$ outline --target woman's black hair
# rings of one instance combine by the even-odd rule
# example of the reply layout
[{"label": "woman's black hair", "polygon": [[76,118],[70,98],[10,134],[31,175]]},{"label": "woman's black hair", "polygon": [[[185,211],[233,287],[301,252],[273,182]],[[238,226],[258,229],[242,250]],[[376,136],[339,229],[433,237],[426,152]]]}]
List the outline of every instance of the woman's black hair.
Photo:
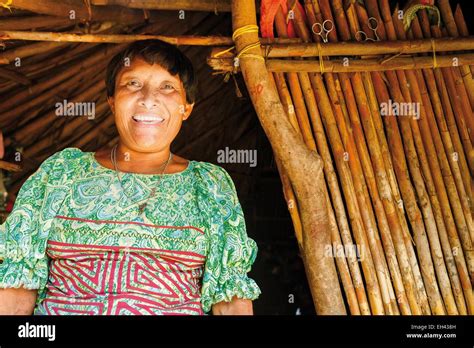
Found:
[{"label": "woman's black hair", "polygon": [[196,99],[197,89],[197,78],[192,63],[186,55],[173,45],[160,40],[145,40],[134,42],[123,51],[114,56],[108,64],[106,72],[106,88],[108,97],[113,97],[115,93],[115,88],[116,78],[121,70],[127,63],[131,64],[132,60],[138,56],[145,60],[148,64],[157,64],[167,70],[170,74],[174,76],[178,74],[180,79],[184,86],[186,93],[186,101],[190,104],[194,103]]}]

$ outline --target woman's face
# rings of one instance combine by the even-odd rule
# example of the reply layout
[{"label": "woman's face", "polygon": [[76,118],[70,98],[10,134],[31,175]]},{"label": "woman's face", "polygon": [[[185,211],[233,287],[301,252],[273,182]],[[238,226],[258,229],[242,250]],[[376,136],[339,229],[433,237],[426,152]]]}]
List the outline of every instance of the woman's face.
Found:
[{"label": "woman's face", "polygon": [[139,152],[156,152],[169,147],[181,128],[182,121],[188,119],[194,104],[187,104],[185,89],[178,75],[174,76],[161,66],[156,64],[151,65],[140,57],[136,57],[131,62],[130,66],[123,68],[116,77],[115,92],[114,97],[110,97],[108,101],[114,115],[116,124],[122,143],[132,150]]}]

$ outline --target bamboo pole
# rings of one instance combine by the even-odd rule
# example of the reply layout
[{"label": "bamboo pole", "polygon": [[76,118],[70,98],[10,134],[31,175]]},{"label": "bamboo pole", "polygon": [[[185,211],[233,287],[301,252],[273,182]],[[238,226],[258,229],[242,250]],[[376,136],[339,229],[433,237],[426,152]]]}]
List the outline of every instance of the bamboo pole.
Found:
[{"label": "bamboo pole", "polygon": [[[402,133],[409,152],[409,160],[410,170],[414,179],[414,184],[420,203],[425,221],[426,228],[430,242],[433,260],[445,306],[448,314],[458,314],[458,310],[451,289],[440,245],[439,236],[440,231],[437,231],[432,205],[427,194],[425,178],[430,175],[425,152],[422,141],[422,136],[426,138],[426,134],[420,133],[418,125],[421,119],[425,120],[425,112],[422,104],[420,110],[421,115],[407,119],[400,118],[399,123],[402,129]],[[413,71],[407,71],[405,72],[397,72],[396,76],[389,76],[390,84],[396,83],[398,77],[400,87],[403,100],[408,103],[415,102],[420,102],[422,100],[417,82],[412,77],[414,76]],[[403,35],[400,28],[399,33],[394,33],[391,35]],[[423,174],[418,170],[421,166]],[[437,154],[430,152],[431,156]]]},{"label": "bamboo pole", "polygon": [[[405,283],[409,282],[413,288],[413,300],[418,300],[423,314],[430,314],[430,310],[426,292],[424,286],[422,277],[414,250],[411,237],[408,230],[404,217],[399,212],[392,193],[388,173],[382,155],[381,145],[379,143],[378,138],[373,119],[380,113],[378,104],[373,89],[372,81],[369,73],[363,73],[362,76],[364,86],[362,86],[362,81],[355,82],[360,85],[359,108],[371,109],[361,112],[365,134],[368,140],[369,147],[377,173],[377,182],[387,216],[389,218],[390,230],[398,247],[397,254],[399,262],[403,267]],[[368,29],[364,27],[368,22],[368,15],[362,7],[356,4],[355,7],[360,24],[364,30]],[[384,35],[383,29],[380,35]],[[371,14],[378,16],[378,13]],[[413,281],[409,279],[413,276]],[[365,85],[365,91],[362,89]]]},{"label": "bamboo pole", "polygon": [[[446,117],[445,121],[441,112],[436,113],[439,128],[440,127],[444,145],[447,153],[451,154],[450,158],[459,163],[459,167],[466,192],[469,201],[472,202],[472,193],[468,189],[471,184],[471,177],[464,151],[468,154],[473,148],[469,138],[468,130],[463,119],[470,119],[474,118],[466,91],[464,87],[464,83],[456,67],[451,68],[439,69],[434,71],[436,81],[443,100],[443,107]],[[430,26],[426,12],[421,10],[419,23],[425,37],[430,38],[432,37]],[[438,37],[442,34],[437,27],[432,27],[433,36]],[[469,166],[474,175],[474,162],[469,160]],[[457,156],[454,158],[455,151]],[[421,33],[418,33],[421,38]]]},{"label": "bamboo pole", "polygon": [[[454,16],[457,27],[461,36],[468,36],[469,34],[467,27],[461,8],[458,3]],[[464,119],[467,126],[468,133],[472,144],[474,144],[474,117]],[[474,150],[469,151],[471,152],[466,153],[467,158],[469,163],[474,163]],[[471,182],[471,188],[474,187],[474,171],[471,166],[471,172],[473,178]],[[474,216],[474,202],[471,201],[471,211]],[[471,74],[474,74],[474,66],[471,66]],[[469,105],[463,102],[463,106],[467,107]]]},{"label": "bamboo pole", "polygon": [[[448,161],[449,155],[445,153],[442,139],[433,114],[429,112],[427,115],[429,117],[420,119],[420,125],[425,127],[427,131],[431,133],[436,150],[432,150],[437,156],[439,160],[439,164],[443,173],[442,177],[446,186],[450,204],[452,206],[455,220],[458,231],[461,238],[463,249],[466,254],[466,260],[471,279],[474,282],[474,257],[471,238],[470,237],[470,228],[466,216],[470,217],[470,211],[463,185],[463,184],[457,161]],[[435,79],[431,79],[432,75],[428,72],[425,78],[428,87],[433,86],[433,80],[436,80],[437,75],[435,71]],[[441,90],[442,94],[446,95],[442,78],[438,75],[438,82],[443,89]],[[416,30],[420,26],[415,18],[413,29]],[[435,98],[438,94],[432,94],[431,97]],[[435,105],[439,105],[438,101]],[[439,186],[442,186],[440,181]]]},{"label": "bamboo pole", "polygon": [[[374,292],[370,294],[371,289],[369,289],[369,296],[372,295],[371,303],[374,314],[382,314],[385,310],[390,314],[396,314],[396,309],[390,295],[390,287],[388,273],[388,269],[384,261],[381,250],[380,241],[377,241],[373,234],[369,232],[369,238],[366,243],[357,245],[362,249],[365,258],[370,250],[373,257],[376,274],[372,287]],[[331,145],[336,154],[340,147],[341,138],[336,137],[337,128],[331,119],[334,119],[330,106],[328,108],[328,96],[322,80],[314,82],[317,77],[309,76],[315,95],[321,110],[321,115],[323,115],[323,122],[328,131]],[[307,42],[310,36],[305,24],[301,18],[301,14],[297,11],[295,16],[297,33]],[[376,296],[382,296],[382,304],[384,308],[377,308],[377,300]],[[346,183],[351,194],[354,194],[354,186],[350,181]],[[345,162],[344,155],[339,152],[339,158],[335,161]],[[377,282],[377,276],[379,277],[378,281],[380,285],[380,290],[376,288]],[[300,74],[300,78],[303,77],[308,78],[307,75]],[[360,211],[356,210],[356,214],[360,215]],[[315,88],[315,83],[319,86]]]},{"label": "bamboo pole", "polygon": [[[22,59],[33,56],[41,61],[44,70],[47,66],[41,56],[41,54],[50,54],[71,46],[70,44],[63,43],[47,42],[34,43],[9,50],[0,54],[0,64],[9,64],[16,61],[17,57]],[[110,22],[106,22],[101,24],[97,31],[98,32],[111,32],[116,31],[122,28],[120,25],[112,26]],[[36,60],[29,58],[33,60],[28,61],[28,64],[24,64],[25,62],[21,61],[21,66],[27,68]],[[52,60],[59,60],[68,55],[66,52],[65,54],[54,58]]]},{"label": "bamboo pole", "polygon": [[286,204],[287,202],[287,207],[289,211],[295,231],[296,238],[299,245],[302,245],[302,227],[300,215],[298,209],[295,195],[288,177],[286,173],[284,172],[280,162],[275,156],[275,162],[277,163],[277,167],[282,181],[283,191]]},{"label": "bamboo pole", "polygon": [[420,304],[424,314],[431,314],[426,293],[416,255],[413,246],[414,241],[412,237],[405,217],[405,213],[397,182],[384,132],[383,124],[381,122],[379,105],[377,101],[374,84],[369,74],[363,73],[363,80],[366,90],[371,110],[370,116],[373,123],[377,138],[379,143],[382,160],[384,165],[392,199],[395,208],[395,212],[402,228],[402,236],[405,243],[410,262],[415,279],[417,289],[420,299]]},{"label": "bamboo pole", "polygon": [[[420,302],[420,306],[423,314],[431,314],[423,279],[413,245],[413,239],[409,231],[404,215],[399,209],[398,203],[400,198],[397,194],[397,189],[394,190],[395,194],[392,193],[393,186],[396,186],[395,183],[390,181],[390,164],[381,157],[379,167],[381,171],[386,170],[383,176],[379,178],[383,180],[379,185],[381,188],[385,188],[385,193],[381,193],[384,198],[385,206],[388,215],[392,214],[392,231],[399,234],[399,243],[403,241],[408,259],[405,270],[409,272],[408,264],[410,265],[413,276],[417,294]],[[383,154],[381,142],[377,141],[379,137],[375,128],[375,119],[379,118],[380,107],[377,102],[373,85],[370,73],[363,73],[362,75],[367,95],[371,113],[366,113],[368,117],[366,123],[368,128],[373,130],[373,139],[376,140],[371,143],[375,150]],[[368,26],[369,20],[369,16],[366,10],[358,4],[354,4],[359,22],[365,32],[372,36],[375,40],[375,36]],[[379,23],[382,21],[377,2],[369,0],[367,4],[370,16],[375,18]],[[383,40],[387,35],[385,26],[381,26],[380,36]],[[406,252],[402,248],[397,255],[403,260],[404,256],[400,252]]]},{"label": "bamboo pole", "polygon": [[[320,109],[323,124],[329,139],[339,173],[347,172],[346,175],[341,174],[342,185],[344,193],[346,197],[346,202],[350,201],[353,206],[348,208],[354,210],[349,214],[355,216],[362,221],[366,227],[366,235],[361,238],[356,236],[358,246],[363,250],[365,257],[374,258],[371,261],[375,270],[375,275],[364,272],[366,278],[370,304],[373,314],[395,313],[389,293],[389,279],[388,272],[381,248],[380,242],[374,233],[375,229],[375,222],[371,219],[368,211],[372,212],[368,204],[368,197],[364,194],[367,192],[359,192],[362,186],[365,187],[364,179],[359,175],[350,177],[353,172],[355,163],[351,158],[357,158],[357,151],[354,146],[348,150],[349,161],[347,162],[344,155],[345,151],[343,143],[344,136],[340,136],[337,127],[330,100],[323,82],[320,75],[315,75],[311,74],[309,77],[312,85],[318,106]],[[309,34],[306,27],[302,26],[300,21],[297,26],[299,33],[303,37],[306,42],[309,38]],[[345,176],[346,180],[342,180]]]},{"label": "bamboo pole", "polygon": [[[450,233],[452,241],[452,247],[454,251],[459,250],[460,252],[455,253],[456,263],[458,267],[459,274],[464,291],[469,313],[474,313],[474,310],[471,284],[466,274],[467,272],[464,257],[462,251],[468,241],[469,237],[466,233],[462,218],[459,214],[460,207],[458,200],[452,203],[455,216],[458,220],[456,224],[460,224],[462,229],[459,230],[463,242],[463,249],[459,244],[459,238],[455,229]],[[432,98],[434,113],[429,103],[428,113],[429,117],[428,119],[431,123],[430,127],[434,130],[437,126],[434,120],[434,114],[438,121],[438,125],[445,134],[447,133],[444,119],[444,115],[439,97],[434,84],[434,78],[430,71],[425,72],[425,79],[428,85],[431,89],[430,94]],[[419,27],[418,22],[415,22],[413,28],[415,33],[419,33]],[[447,187],[450,188],[453,195],[455,194],[450,180],[447,184]],[[469,266],[470,258],[468,250],[466,257]],[[457,282],[453,282],[453,288],[458,289]],[[448,224],[448,227],[453,227],[456,225],[452,222]],[[439,82],[443,82],[441,78],[438,74]],[[444,158],[448,158],[451,160],[450,156],[443,156]],[[456,166],[452,166],[453,170],[456,170]],[[448,216],[447,219],[451,218],[451,222],[453,217]],[[470,255],[472,255],[472,243]],[[441,162],[442,164],[444,162],[442,157]],[[441,83],[441,88],[445,87]],[[417,77],[420,79],[423,77],[419,76]],[[444,195],[446,193],[440,192]],[[459,215],[456,216],[457,211]],[[469,250],[469,243],[467,247]]]},{"label": "bamboo pole", "polygon": [[[383,251],[379,236],[376,234],[375,219],[373,212],[365,207],[368,212],[363,215],[370,239],[372,249],[377,260],[379,281],[381,283],[381,287],[387,314],[399,314],[395,296],[390,279],[390,273],[392,273],[395,279],[395,286],[400,302],[401,309],[403,314],[411,314],[400,275],[400,271],[397,263],[387,221],[378,195],[376,194],[375,200],[378,204],[373,205],[380,220],[380,226],[384,233],[382,233],[382,240],[386,249],[386,253],[388,264],[383,256]],[[330,99],[333,105],[334,113],[341,137],[349,157],[349,162],[354,180],[354,182],[358,182],[360,193],[364,194],[368,203],[369,195],[363,176],[358,173],[362,173],[361,166],[366,170],[370,171],[367,183],[370,189],[370,195],[374,194],[373,189],[375,185],[372,169],[365,144],[359,145],[357,139],[357,130],[355,130],[356,139],[347,125],[345,114],[350,114],[351,110],[343,112],[342,106],[338,102],[339,98],[337,91],[334,75],[326,73],[325,78],[328,89]],[[343,88],[345,93],[349,88],[351,93],[346,96],[348,107],[357,109],[354,94],[352,94],[352,87],[346,75],[342,74],[340,76],[343,84],[348,84]],[[333,20],[330,8],[328,2],[321,2],[316,10],[322,12],[321,21],[325,19]],[[335,35],[331,40],[338,40]],[[361,207],[365,204],[361,201]]]},{"label": "bamboo pole", "polygon": [[[401,138],[396,121],[393,117],[383,117],[388,136],[388,143],[390,147],[393,158],[394,169],[399,183],[403,201],[403,206],[407,211],[414,234],[415,243],[417,250],[425,286],[432,313],[435,314],[446,314],[442,300],[439,291],[431,257],[431,251],[426,236],[421,213],[417,205],[414,190],[410,178],[408,174],[407,161],[404,154],[404,143]],[[380,102],[385,102],[390,99],[384,83],[379,75],[374,75],[375,90]]]},{"label": "bamboo pole", "polygon": [[[336,106],[340,106],[336,101],[339,97],[335,83],[332,79],[333,74],[325,74],[329,94],[325,95],[324,90],[324,86],[321,79],[317,80],[319,76],[312,76],[312,82],[315,89],[321,91],[319,101],[326,112],[325,126],[331,127],[335,127],[335,124],[340,125],[341,139],[334,138],[334,132],[330,142],[338,144],[342,139],[346,152],[347,158],[340,154],[349,164],[350,172],[354,181],[355,190],[357,191],[358,203],[361,208],[360,214],[366,229],[369,245],[374,261],[377,276],[381,294],[383,299],[384,308],[385,314],[399,314],[395,301],[395,296],[390,282],[389,271],[381,247],[379,236],[375,233],[376,227],[373,211],[367,204],[369,201],[367,189],[363,176],[360,175],[360,162],[350,129],[345,126],[346,114],[348,112],[341,111],[341,107],[335,107],[333,116],[329,113],[331,101]],[[318,19],[321,23],[325,19],[333,20],[330,8],[328,3],[321,3],[321,7],[317,2],[312,2],[315,11],[318,15]],[[337,35],[329,35],[330,41],[337,41]],[[314,35],[315,40],[320,39]],[[330,100],[327,99],[329,95]],[[335,132],[338,131],[336,127]]]},{"label": "bamboo pole", "polygon": [[228,37],[214,36],[175,36],[153,35],[127,34],[118,35],[96,34],[81,34],[67,33],[45,32],[17,31],[6,31],[4,30],[0,32],[0,40],[19,40],[42,41],[67,42],[112,43],[127,43],[142,40],[153,40],[158,39],[176,45],[195,45],[204,46],[227,45],[232,44],[232,39]]},{"label": "bamboo pole", "polygon": [[[390,55],[424,53],[432,52],[433,41],[424,39],[408,41],[398,41],[352,42],[343,41],[341,42],[329,42],[322,46],[315,45],[314,43],[300,43],[280,44],[272,42],[265,44],[261,38],[262,44],[262,54],[269,58],[296,57],[319,57],[320,53],[325,56],[382,55]],[[474,49],[474,37],[464,38],[440,38],[433,40],[438,52],[448,51],[464,51]]]},{"label": "bamboo pole", "polygon": [[[200,45],[204,46],[233,45],[232,37],[218,36],[176,36],[125,34],[117,35],[95,34],[85,34],[12,30],[6,25],[2,25],[0,29],[2,29],[0,39],[5,40],[51,41],[58,42],[89,42],[112,43],[122,43],[145,40],[159,39],[177,45]],[[351,42],[329,43],[324,46],[323,56],[358,55],[409,54],[431,52],[433,45],[432,40],[415,40],[411,42],[385,42],[355,43]],[[262,45],[262,53],[269,58],[288,57],[319,57],[321,47],[310,43],[277,43],[283,41],[270,38],[259,38]],[[437,51],[462,51],[474,49],[474,36],[465,38],[439,38],[434,41]],[[219,47],[220,52],[229,47]]]},{"label": "bamboo pole", "polygon": [[[324,72],[332,73],[378,71],[405,70],[412,70],[433,68],[434,65],[432,57],[408,57],[406,58],[395,58],[385,61],[378,59],[369,59],[355,60],[347,58],[335,59],[324,62]],[[268,71],[275,72],[304,72],[321,73],[321,69],[319,60],[294,60],[272,59],[267,59],[266,65]],[[474,64],[474,54],[465,54],[441,56],[437,58],[437,67],[450,67],[454,58],[458,59],[459,65],[470,65]],[[209,64],[214,70],[229,71],[234,71],[233,66],[233,60],[229,58],[211,58],[207,60]]]},{"label": "bamboo pole", "polygon": [[[346,258],[351,259],[351,257],[347,254],[350,253],[349,249],[343,247],[340,234],[339,236],[338,226],[328,193],[326,188],[325,195],[329,210],[329,219],[331,228],[332,240],[334,248],[333,252],[336,262],[346,295],[351,314],[361,314],[360,309],[352,280],[349,271]],[[304,97],[311,119],[320,118],[319,113],[309,79],[307,73],[302,73],[297,75]],[[277,14],[276,21],[277,31],[281,34],[287,35],[281,7]],[[338,250],[343,250],[344,257],[338,254]],[[311,128],[308,121],[307,126],[311,133]]]},{"label": "bamboo pole", "polygon": [[[412,227],[423,279],[431,308],[434,314],[446,314],[436,279],[433,259],[439,260],[439,249],[436,234],[436,228],[432,225],[430,220],[431,212],[427,204],[420,206],[423,210],[423,216],[418,207],[414,189],[408,173],[408,168],[403,149],[404,147],[398,126],[395,117],[384,117],[391,154],[394,158],[393,163],[403,200],[399,200],[402,215],[405,207]],[[400,121],[404,139],[406,139],[405,148],[410,160],[410,170],[416,179],[417,194],[426,202],[426,194],[422,182],[417,158],[411,131],[407,123]],[[397,40],[388,2],[384,0],[379,3],[385,26],[385,32],[390,40]],[[375,86],[374,90],[380,103],[386,103],[391,100],[384,80],[387,80],[378,73],[373,73],[372,77]],[[393,81],[392,93],[395,100],[403,102],[404,98],[396,77],[392,73],[388,73]],[[382,130],[381,116],[375,113],[374,123]],[[436,268],[437,274],[444,274],[443,266],[437,263]],[[423,149],[420,149],[420,161],[424,163]],[[444,229],[444,223],[442,218],[436,222],[442,224],[438,227]],[[428,222],[426,229],[423,223],[424,216]],[[378,138],[386,139],[382,133]],[[436,211],[435,201],[432,208]],[[400,78],[403,78],[403,73],[400,73]],[[440,213],[435,216],[440,217]],[[429,239],[427,237],[427,230]]]},{"label": "bamboo pole", "polygon": [[[446,151],[449,154],[450,162],[453,172],[460,172],[460,178],[456,179],[456,184],[461,200],[465,214],[465,218],[470,232],[471,241],[474,240],[474,226],[471,214],[471,209],[473,202],[472,190],[470,190],[472,182],[472,176],[469,169],[474,174],[474,162],[466,158],[464,151],[467,154],[473,150],[464,120],[464,118],[474,118],[473,112],[469,106],[469,101],[466,95],[463,99],[464,94],[458,94],[458,91],[464,90],[464,88],[456,88],[457,82],[455,83],[453,75],[456,75],[457,69],[441,69],[441,76],[439,70],[435,70],[436,81],[440,90],[442,91],[443,104],[446,120],[442,118],[442,114],[436,114],[438,122],[438,126],[443,130],[447,128],[449,132],[441,132]],[[456,120],[459,120],[459,127],[456,126]],[[461,142],[460,133],[463,134]],[[434,28],[435,34],[437,28]],[[453,154],[456,153],[456,158]],[[448,106],[451,105],[452,109]]]},{"label": "bamboo pole", "polygon": [[[322,165],[320,157],[308,149],[298,138],[297,133],[286,119],[285,114],[277,93],[268,78],[268,73],[264,63],[258,59],[244,55],[240,60],[243,75],[258,116],[276,154],[280,159],[294,187],[300,209],[303,228],[303,258],[312,294],[318,314],[346,314],[337,277],[335,265],[332,258],[324,257],[324,245],[329,245],[331,237],[328,228],[328,220],[326,203],[323,191],[324,181],[322,174]],[[256,25],[255,4],[250,0],[233,1],[232,4],[233,31],[246,25]],[[246,33],[236,38],[236,46],[238,51],[258,40],[257,33]],[[259,49],[249,49],[251,53],[257,55],[261,53]],[[278,124],[275,119],[279,120]]]},{"label": "bamboo pole", "polygon": [[[438,0],[438,6],[444,23],[450,36],[454,37],[458,37],[459,33],[452,13],[451,7],[448,0]],[[471,106],[471,108],[474,108],[474,81],[469,67],[462,66],[460,69],[465,83],[469,98]]]},{"label": "bamboo pole", "polygon": [[[390,230],[394,229],[400,232],[400,227],[398,220],[397,208],[392,204],[392,210],[387,210],[389,215],[385,215],[384,208],[380,200],[377,186],[380,185],[386,189],[385,193],[381,192],[385,195],[389,194],[390,187],[387,180],[383,161],[378,156],[378,164],[375,168],[379,172],[376,176],[372,173],[371,164],[368,155],[368,150],[360,142],[366,140],[361,135],[356,142],[360,150],[361,157],[365,163],[364,168],[365,176],[368,181],[371,195],[375,205],[379,222],[379,226],[384,243],[392,275],[397,292],[397,297],[403,314],[411,314],[403,307],[403,301],[404,291],[398,264],[390,235]],[[366,120],[369,113],[363,85],[359,75],[355,74],[352,79],[358,102],[353,101],[352,110],[348,110],[352,119],[352,123],[355,133],[363,134],[359,119],[356,115],[358,115],[357,107],[359,103],[360,112],[364,115],[363,119]],[[415,312],[419,311],[417,301],[417,297],[413,285],[413,279],[410,284],[409,276],[406,272],[411,272],[405,260],[401,262],[405,262],[404,267],[405,277],[410,285],[409,296],[411,296],[411,303],[414,308]],[[346,26],[345,15],[342,9],[342,4],[336,1],[332,3],[337,14],[338,24],[340,28]],[[403,239],[400,233],[394,235],[396,239],[398,252],[403,252]],[[371,151],[380,151],[378,145],[374,143],[373,136],[369,145]],[[350,22],[354,33],[358,24],[355,20],[357,17],[353,14]],[[351,90],[350,81],[342,82],[344,92]],[[349,29],[347,27],[345,37],[350,38]],[[345,79],[345,74],[340,74],[341,79]],[[429,308],[425,308],[423,312],[429,312]],[[379,176],[386,177],[380,181]],[[405,256],[402,260],[409,259]],[[347,99],[351,99],[348,94]],[[423,306],[423,301],[419,303]],[[367,155],[362,156],[365,152]],[[348,17],[351,17],[349,12]]]},{"label": "bamboo pole", "polygon": [[[284,197],[295,229],[295,234],[301,249],[303,244],[301,220],[295,195],[287,174],[284,170],[279,159],[275,157],[276,164],[282,181]],[[269,79],[278,91],[282,104],[285,108],[288,119],[295,130],[301,135],[297,119],[295,115],[294,108],[287,86],[282,76],[275,76],[271,73],[269,73]],[[303,140],[302,136],[300,140]]]},{"label": "bamboo pole", "polygon": [[295,113],[295,109],[285,81],[283,73],[272,73],[268,76],[275,81],[276,87],[280,97],[281,102],[285,109],[289,120],[294,129],[300,134],[301,134],[299,127],[297,118]]},{"label": "bamboo pole", "polygon": [[[412,123],[413,129],[418,135],[414,137],[423,140],[423,145],[419,144],[419,150],[422,155],[424,153],[423,146],[426,151],[427,160],[422,161],[422,167],[425,180],[428,187],[435,212],[440,210],[439,205],[441,205],[441,212],[445,221],[445,228],[440,222],[439,212],[435,216],[437,222],[441,243],[443,243],[443,250],[456,295],[456,299],[460,302],[459,296],[456,289],[457,280],[452,265],[451,249],[457,265],[460,279],[466,289],[470,287],[470,284],[464,257],[455,226],[448,198],[448,194],[444,185],[442,176],[446,176],[449,172],[449,164],[448,166],[442,155],[439,162],[434,142],[438,144],[438,148],[443,148],[439,146],[439,136],[432,127],[437,127],[428,125],[427,119],[433,120],[433,111],[426,92],[422,92],[420,97],[423,102],[423,114],[419,121]],[[416,88],[413,92],[419,94],[420,87],[426,91],[423,80],[419,74],[416,79],[410,73],[411,80]],[[393,21],[399,37],[404,38],[405,36],[401,21],[394,17]],[[459,209],[459,202],[454,198],[454,203],[453,210]],[[446,245],[446,238],[445,234],[446,228],[451,246]],[[467,294],[466,301],[472,294],[472,290],[464,292]],[[417,27],[417,19],[412,24],[412,29]],[[445,182],[453,182],[449,175]],[[433,140],[430,133],[430,128],[433,132]],[[430,84],[430,78],[425,81]],[[435,92],[432,97],[438,96]],[[454,185],[450,184],[446,187],[451,187]],[[436,198],[438,195],[439,203]],[[462,303],[460,307],[462,311]],[[444,168],[442,173],[441,168]]]},{"label": "bamboo pole", "polygon": [[[360,315],[360,309],[358,303],[357,298],[350,274],[348,265],[345,258],[341,257],[337,254],[337,250],[348,250],[343,248],[336,221],[327,190],[325,193],[329,216],[332,242],[334,247],[329,248],[335,258],[338,271],[341,278],[351,314],[356,315]],[[272,73],[268,73],[271,81],[277,80],[279,82],[275,86],[278,90],[281,99],[289,118],[294,114],[293,110],[290,106],[291,100],[283,76],[278,76],[275,80]],[[286,173],[281,173],[285,176],[281,178],[284,184],[284,193],[287,200],[290,211],[295,209],[295,197]],[[298,214],[294,220],[296,233],[302,245],[301,230],[298,231],[301,225]],[[314,142],[314,138],[304,143],[315,152],[316,148],[312,149]],[[300,135],[301,131],[298,124],[290,121]],[[306,92],[308,90],[302,83],[302,89]],[[277,159],[277,167],[281,165]],[[309,109],[310,114],[314,110]],[[305,92],[305,99],[308,96]],[[280,173],[283,168],[279,169]]]},{"label": "bamboo pole", "polygon": [[[459,4],[456,6],[456,10],[454,15],[454,19],[457,26],[459,32],[461,36],[465,36],[463,37],[469,36],[469,34],[462,10]],[[471,68],[471,74],[474,74],[474,68],[472,65]],[[471,135],[473,131],[474,133],[474,124],[470,129],[472,130]]]},{"label": "bamboo pole", "polygon": [[[392,152],[396,157],[395,163],[398,177],[401,184],[402,194],[405,199],[409,215],[415,234],[416,243],[422,267],[422,274],[426,285],[431,307],[435,314],[445,314],[444,309],[440,297],[436,281],[434,274],[432,261],[430,255],[430,250],[423,225],[422,225],[419,211],[415,204],[413,189],[406,174],[406,162],[402,152],[398,152],[398,149],[401,145],[400,135],[394,118],[390,117],[384,117],[388,131],[389,139],[392,148]],[[407,121],[400,120],[400,124],[402,128],[402,133],[404,137],[406,150],[409,157],[410,170],[415,179],[414,183],[418,194],[425,203],[427,199],[417,165],[418,161],[413,143],[413,139]],[[375,73],[372,75],[377,86],[375,90],[380,102],[387,102],[389,98],[381,76]],[[404,98],[398,84],[397,77],[391,72],[386,74],[389,79],[392,93],[398,102],[404,102]],[[385,32],[393,41],[395,33],[391,26],[390,15],[387,4],[385,2],[385,6],[381,6],[384,11]],[[382,22],[378,8],[369,7],[373,11],[369,14],[377,19],[380,24]],[[424,215],[431,216],[426,204],[422,206]],[[431,236],[435,235],[435,227],[431,226],[428,232],[431,232]],[[412,257],[412,266],[416,269],[418,268],[416,260]],[[411,243],[407,237],[406,242],[407,248],[411,248]],[[419,289],[423,292],[425,290],[418,285]],[[401,82],[400,86],[404,86]]]},{"label": "bamboo pole", "polygon": [[[361,261],[363,270],[370,284],[376,277],[375,270],[369,247],[367,238],[364,231],[360,213],[355,213],[358,208],[353,204],[354,200],[349,200],[348,209],[356,240],[358,244],[354,245],[341,194],[337,178],[320,115],[316,103],[312,89],[308,86],[305,90],[305,95],[310,111],[311,121],[318,148],[324,162],[324,170],[336,215],[341,237],[343,241],[345,250],[352,250],[356,247],[366,252],[361,252]],[[370,309],[357,259],[353,253],[347,253],[347,257],[352,278],[361,314],[366,315],[370,314]],[[308,16],[313,23],[317,15],[313,10],[312,4],[306,1],[305,8]],[[303,79],[307,79],[307,75],[302,75]],[[319,21],[321,17],[319,13]]]}]

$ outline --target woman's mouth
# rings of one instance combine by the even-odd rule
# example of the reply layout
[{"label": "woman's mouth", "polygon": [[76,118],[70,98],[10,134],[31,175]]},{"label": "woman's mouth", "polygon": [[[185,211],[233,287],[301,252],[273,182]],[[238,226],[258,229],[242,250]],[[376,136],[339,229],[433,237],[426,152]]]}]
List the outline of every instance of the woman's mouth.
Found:
[{"label": "woman's mouth", "polygon": [[136,123],[144,125],[158,125],[164,122],[164,119],[158,116],[144,115],[134,115],[132,118]]}]

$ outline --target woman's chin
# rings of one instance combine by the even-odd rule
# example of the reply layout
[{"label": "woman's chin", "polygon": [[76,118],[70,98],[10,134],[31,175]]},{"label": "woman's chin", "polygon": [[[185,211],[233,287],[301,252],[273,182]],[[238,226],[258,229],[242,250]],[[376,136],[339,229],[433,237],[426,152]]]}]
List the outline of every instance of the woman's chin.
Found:
[{"label": "woman's chin", "polygon": [[156,138],[152,139],[135,139],[133,142],[133,150],[140,152],[157,152],[166,147],[166,145],[168,145],[161,141],[157,142]]}]

